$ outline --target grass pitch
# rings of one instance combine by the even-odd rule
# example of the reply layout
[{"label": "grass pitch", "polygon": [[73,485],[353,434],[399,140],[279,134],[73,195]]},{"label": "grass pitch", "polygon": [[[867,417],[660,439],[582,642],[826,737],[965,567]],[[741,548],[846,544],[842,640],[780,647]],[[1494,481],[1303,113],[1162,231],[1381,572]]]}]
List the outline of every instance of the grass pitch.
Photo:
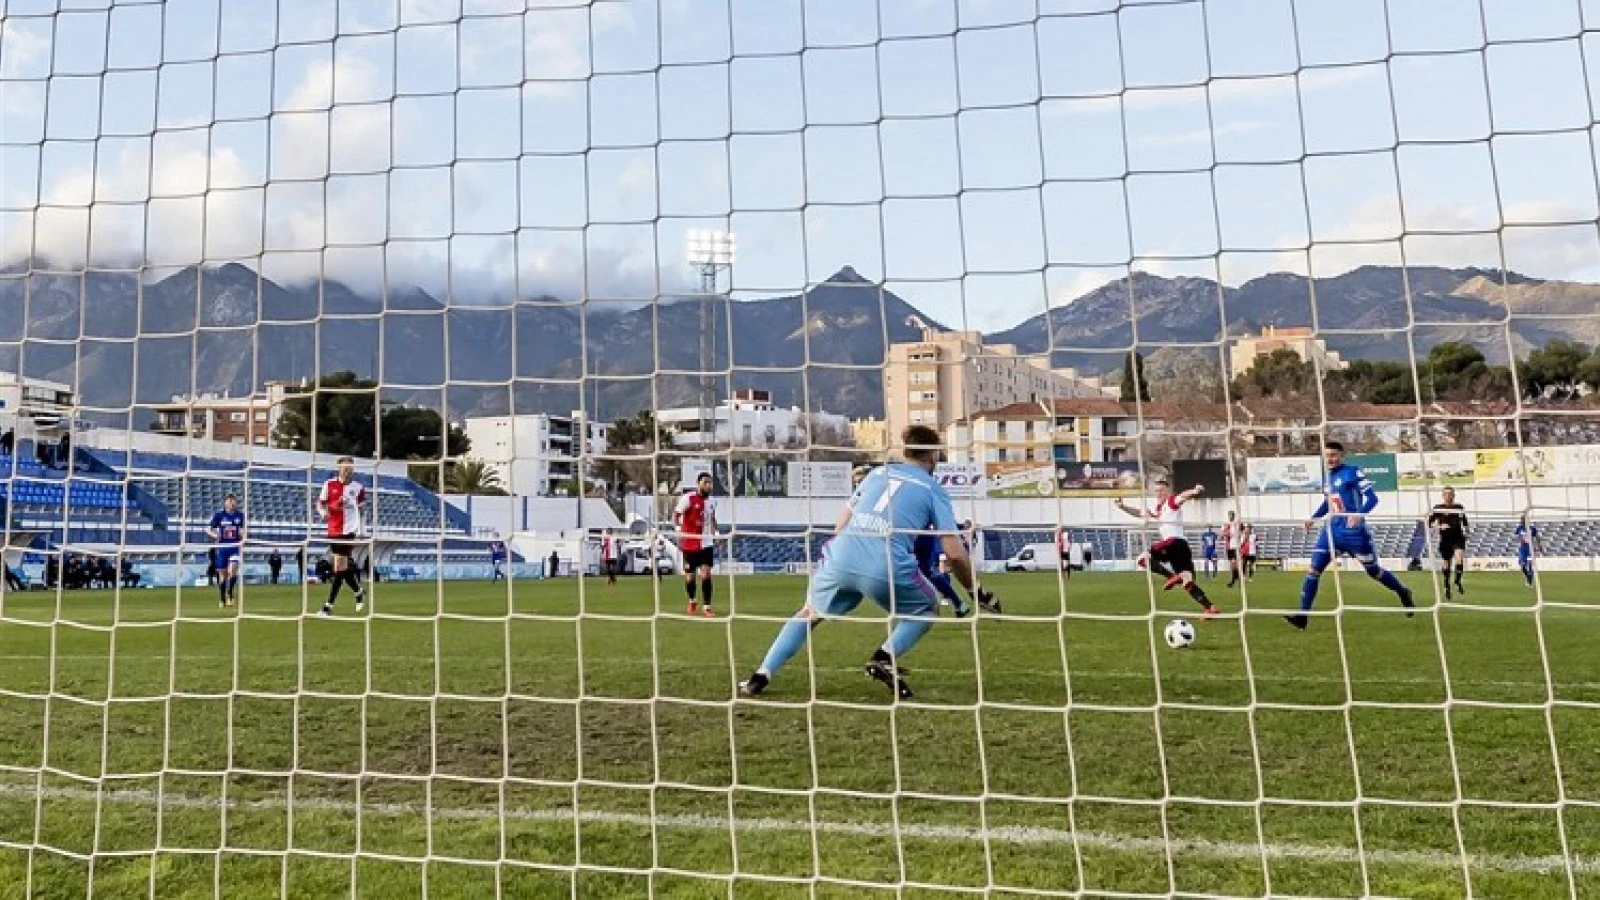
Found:
[{"label": "grass pitch", "polygon": [[1028,894],[1600,897],[1600,612],[1593,575],[1543,575],[1541,606],[1516,575],[1472,574],[1464,601],[1440,607],[1428,575],[1407,575],[1425,609],[1408,621],[1385,592],[1358,574],[1326,579],[1320,609],[1343,609],[1296,633],[1276,614],[1296,601],[1298,576],[1262,573],[1242,594],[1206,583],[1231,616],[1202,624],[1196,648],[1169,651],[1159,633],[1172,615],[1195,618],[1193,603],[1133,575],[1076,576],[1064,590],[1053,574],[993,576],[1007,616],[942,623],[907,660],[917,700],[897,705],[859,669],[887,625],[867,614],[827,625],[762,699],[733,701],[733,684],[754,666],[803,591],[803,579],[771,576],[718,579],[718,620],[685,618],[681,581],[573,582],[383,584],[359,618],[346,595],[334,620],[315,619],[321,589],[250,587],[239,609],[220,611],[210,590],[6,596],[0,606],[0,898],[510,897],[938,897],[957,890]]}]

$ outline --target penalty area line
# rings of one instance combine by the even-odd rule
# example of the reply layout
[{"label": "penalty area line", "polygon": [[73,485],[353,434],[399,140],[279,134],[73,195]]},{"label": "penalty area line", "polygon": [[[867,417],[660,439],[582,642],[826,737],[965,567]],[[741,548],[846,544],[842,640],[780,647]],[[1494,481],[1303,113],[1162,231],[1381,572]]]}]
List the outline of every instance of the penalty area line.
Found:
[{"label": "penalty area line", "polygon": [[1361,852],[1351,847],[1277,842],[1262,844],[1229,841],[1175,839],[1037,826],[1003,826],[986,829],[966,826],[908,823],[898,825],[868,822],[816,821],[770,817],[733,818],[694,814],[644,814],[592,809],[564,809],[433,807],[391,802],[361,803],[319,798],[242,800],[135,789],[42,788],[14,782],[0,784],[0,796],[94,802],[220,811],[279,810],[315,811],[388,818],[431,818],[461,821],[500,821],[556,825],[576,823],[673,830],[727,833],[731,827],[746,833],[813,833],[817,835],[967,843],[988,842],[992,845],[1077,847],[1101,851],[1232,860],[1272,860],[1456,870],[1463,868],[1510,873],[1549,874],[1570,870],[1575,874],[1600,875],[1600,859],[1580,857],[1461,854],[1432,850],[1371,849]]}]

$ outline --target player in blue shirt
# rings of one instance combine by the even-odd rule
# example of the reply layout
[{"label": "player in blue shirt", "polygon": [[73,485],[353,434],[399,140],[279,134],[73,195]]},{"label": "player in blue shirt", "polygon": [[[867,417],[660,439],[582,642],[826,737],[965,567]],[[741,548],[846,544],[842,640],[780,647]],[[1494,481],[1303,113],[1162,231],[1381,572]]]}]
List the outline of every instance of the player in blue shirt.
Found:
[{"label": "player in blue shirt", "polygon": [[971,610],[954,586],[948,573],[940,571],[940,558],[942,551],[942,543],[938,535],[931,532],[917,536],[913,546],[919,569],[940,595],[951,603],[956,616],[960,618],[967,616]]},{"label": "player in blue shirt", "polygon": [[1201,537],[1205,573],[1209,579],[1214,579],[1218,572],[1217,550],[1218,546],[1218,535],[1213,526],[1208,524]]},{"label": "player in blue shirt", "polygon": [[896,666],[932,626],[937,614],[939,592],[919,565],[915,544],[929,530],[939,533],[939,543],[956,580],[988,610],[999,611],[993,596],[976,587],[967,551],[959,536],[950,498],[932,476],[939,459],[939,434],[928,426],[910,426],[902,436],[906,461],[876,469],[865,476],[836,523],[836,536],[825,547],[821,564],[812,577],[805,606],[783,626],[759,668],[738,686],[741,694],[762,694],[781,667],[803,648],[811,630],[827,618],[844,616],[869,597],[896,620],[888,640],[876,650],[864,668],[867,675],[889,686],[903,700],[913,695]]},{"label": "player in blue shirt", "polygon": [[1532,586],[1534,582],[1533,554],[1536,550],[1540,555],[1544,552],[1537,527],[1529,524],[1527,514],[1523,513],[1514,531],[1518,541],[1518,564],[1528,586]]},{"label": "player in blue shirt", "polygon": [[491,581],[497,581],[504,577],[504,567],[507,560],[507,547],[497,534],[495,540],[491,541],[488,547],[492,569]]},{"label": "player in blue shirt", "polygon": [[1352,556],[1360,562],[1367,575],[1395,593],[1410,617],[1414,603],[1411,591],[1400,582],[1396,576],[1379,565],[1372,537],[1364,519],[1378,504],[1378,495],[1359,467],[1344,462],[1344,448],[1338,441],[1327,441],[1323,447],[1326,472],[1324,501],[1305,524],[1307,532],[1314,527],[1316,519],[1326,516],[1329,521],[1318,538],[1310,560],[1310,568],[1303,583],[1300,600],[1301,614],[1285,617],[1290,624],[1302,630],[1308,626],[1309,618],[1306,614],[1314,605],[1322,574],[1338,554]]},{"label": "player in blue shirt", "polygon": [[225,495],[222,509],[213,514],[207,532],[214,544],[215,565],[219,575],[219,605],[225,607],[235,602],[240,566],[240,557],[245,529],[245,515],[237,509],[237,496],[231,492]]}]

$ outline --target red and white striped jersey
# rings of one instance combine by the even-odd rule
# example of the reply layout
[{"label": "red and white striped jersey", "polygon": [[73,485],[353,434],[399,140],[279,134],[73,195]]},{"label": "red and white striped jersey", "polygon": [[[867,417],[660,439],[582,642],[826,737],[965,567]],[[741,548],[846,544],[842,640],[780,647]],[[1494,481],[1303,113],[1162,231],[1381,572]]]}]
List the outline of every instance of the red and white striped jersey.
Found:
[{"label": "red and white striped jersey", "polygon": [[327,511],[327,533],[329,537],[337,537],[361,534],[363,526],[361,508],[367,501],[367,489],[357,481],[346,483],[336,477],[325,481],[319,496],[319,506]]},{"label": "red and white striped jersey", "polygon": [[1220,533],[1220,542],[1224,552],[1234,548],[1235,528],[1235,523],[1231,522],[1227,522],[1222,527]]},{"label": "red and white striped jersey", "polygon": [[1149,511],[1150,518],[1156,521],[1159,537],[1164,540],[1176,538],[1184,538],[1183,515],[1181,505],[1175,496],[1169,496],[1166,500],[1161,502]]},{"label": "red and white striped jersey", "polygon": [[715,535],[715,509],[713,501],[696,491],[690,491],[681,496],[675,511],[675,521],[679,529],[679,548],[684,551],[697,551],[710,546]]}]

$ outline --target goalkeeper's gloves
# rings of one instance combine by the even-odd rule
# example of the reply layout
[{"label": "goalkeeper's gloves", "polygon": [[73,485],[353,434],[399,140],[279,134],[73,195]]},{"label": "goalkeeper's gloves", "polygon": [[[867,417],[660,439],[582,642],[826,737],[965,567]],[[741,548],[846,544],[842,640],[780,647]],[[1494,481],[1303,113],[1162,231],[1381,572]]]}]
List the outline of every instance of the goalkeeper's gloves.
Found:
[{"label": "goalkeeper's gloves", "polygon": [[997,597],[991,592],[981,587],[976,587],[976,597],[978,605],[986,612],[997,614],[1001,613],[1001,606]]}]

